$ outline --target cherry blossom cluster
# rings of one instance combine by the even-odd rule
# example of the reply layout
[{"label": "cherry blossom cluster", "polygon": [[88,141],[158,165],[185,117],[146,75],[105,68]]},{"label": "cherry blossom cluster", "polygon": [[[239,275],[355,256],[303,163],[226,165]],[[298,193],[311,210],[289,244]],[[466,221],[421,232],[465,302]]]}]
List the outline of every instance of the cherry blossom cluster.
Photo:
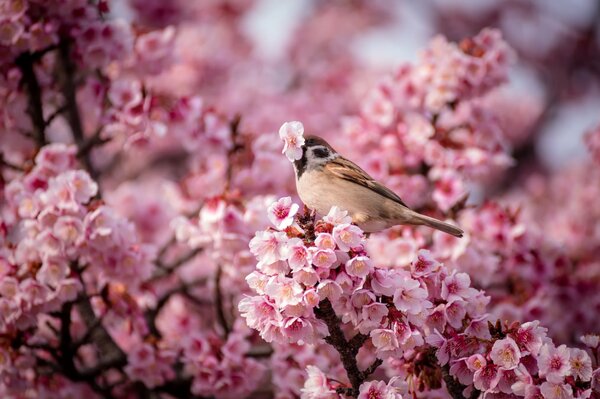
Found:
[{"label": "cherry blossom cluster", "polygon": [[[281,198],[269,208],[269,217],[275,228],[257,232],[250,244],[251,250],[258,260],[257,269],[246,278],[249,285],[257,294],[240,300],[239,309],[249,326],[256,329],[267,342],[290,343],[316,343],[327,335],[327,326],[317,310],[326,300],[330,303],[341,322],[370,337],[376,356],[382,359],[401,356],[424,344],[426,330],[462,327],[468,314],[469,328],[478,329],[485,325],[482,312],[489,299],[481,292],[471,288],[468,274],[450,272],[423,250],[405,269],[379,268],[369,257],[365,250],[365,239],[361,230],[351,222],[346,212],[333,207],[331,212],[312,226],[304,224],[297,215],[298,207],[288,198]],[[314,228],[313,237],[306,229]]]},{"label": "cherry blossom cluster", "polygon": [[43,50],[50,45],[56,44],[67,36],[75,38],[77,58],[91,68],[105,66],[112,60],[127,56],[132,49],[133,37],[129,24],[110,20],[104,21],[99,17],[109,12],[108,1],[91,2],[76,0],[64,2],[60,1],[28,1],[10,0],[2,3],[0,12],[2,16],[1,25],[2,36],[0,43],[2,50],[2,68],[6,68],[11,63],[13,58],[24,52],[34,52]]},{"label": "cherry blossom cluster", "polygon": [[[310,215],[298,215],[298,207],[288,198],[282,198],[269,207],[269,217],[274,227],[256,233],[249,246],[258,260],[257,269],[245,279],[256,294],[240,300],[239,309],[249,326],[258,330],[265,341],[281,344],[316,344],[332,334],[322,313],[326,302],[330,303],[342,330],[346,327],[369,340],[368,350],[376,357],[388,362],[388,373],[395,377],[387,383],[381,381],[363,382],[358,398],[370,395],[399,395],[410,390],[410,380],[417,377],[405,368],[430,344],[435,350],[437,363],[462,384],[466,398],[474,390],[488,394],[511,394],[532,398],[539,394],[546,398],[590,397],[595,385],[591,384],[598,348],[598,339],[591,336],[584,339],[591,349],[592,357],[584,350],[555,345],[537,321],[511,324],[490,323],[491,316],[487,312],[490,298],[481,291],[472,288],[469,275],[449,270],[431,256],[430,252],[421,249],[413,260],[396,267],[383,267],[372,261],[365,250],[365,239],[359,228],[351,224],[345,212],[334,207],[322,220],[314,221]],[[346,385],[345,380],[330,379],[317,367],[308,365],[308,377],[302,390],[304,397],[336,397]]]},{"label": "cherry blossom cluster", "polygon": [[556,399],[561,398],[586,398],[600,394],[597,378],[600,373],[598,366],[598,336],[587,336],[581,337],[588,349],[569,348],[564,345],[556,346],[546,335],[547,330],[535,322],[515,323],[509,326],[502,326],[499,322],[494,326],[482,329],[479,333],[467,332],[452,335],[448,338],[432,335],[428,342],[437,347],[436,357],[442,366],[448,365],[450,372],[462,384],[466,386],[464,395],[468,396],[473,389],[488,394],[505,394],[528,398]]},{"label": "cherry blossom cluster", "polygon": [[360,115],[347,118],[344,122],[344,134],[359,146],[348,150],[365,158],[365,167],[378,178],[389,179],[394,188],[414,206],[428,206],[428,196],[442,212],[447,212],[464,198],[467,192],[467,182],[488,179],[511,164],[505,138],[492,107],[483,100],[487,94],[507,80],[508,68],[513,57],[512,51],[498,31],[485,29],[476,36],[465,40],[458,44],[451,43],[442,37],[435,37],[422,55],[418,63],[402,65],[394,75],[382,81],[372,89],[363,103]]}]

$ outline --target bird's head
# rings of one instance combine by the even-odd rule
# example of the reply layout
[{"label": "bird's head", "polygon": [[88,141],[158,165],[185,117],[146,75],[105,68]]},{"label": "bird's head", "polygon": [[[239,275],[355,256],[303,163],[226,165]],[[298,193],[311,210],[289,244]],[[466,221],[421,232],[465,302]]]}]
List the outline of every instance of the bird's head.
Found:
[{"label": "bird's head", "polygon": [[320,167],[331,160],[339,156],[333,147],[322,138],[314,135],[310,135],[305,137],[305,143],[302,147],[302,157],[298,160],[294,161],[294,165],[296,173],[298,179],[305,171]]}]

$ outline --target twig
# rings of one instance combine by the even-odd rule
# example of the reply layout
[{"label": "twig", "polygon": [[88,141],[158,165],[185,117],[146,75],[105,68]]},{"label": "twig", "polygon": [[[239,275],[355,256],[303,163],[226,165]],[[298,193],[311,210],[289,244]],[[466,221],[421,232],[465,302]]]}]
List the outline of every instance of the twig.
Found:
[{"label": "twig", "polygon": [[222,269],[221,265],[217,265],[217,272],[216,270],[214,285],[215,283],[215,304],[217,319],[223,330],[226,338],[228,336],[231,330],[228,324],[227,318],[226,318],[223,306],[223,294],[221,289]]},{"label": "twig", "polygon": [[[59,51],[60,59],[63,70],[63,75],[61,81],[61,89],[65,98],[66,118],[70,126],[74,141],[80,152],[86,143],[80,114],[76,98],[76,90],[75,79],[76,69],[70,55],[70,42],[63,39],[59,45]],[[80,159],[93,179],[97,181],[98,175],[89,157],[89,149],[81,155]]]},{"label": "twig", "polygon": [[100,137],[103,129],[103,125],[96,130],[93,136],[83,142],[81,146],[79,147],[77,155],[80,159],[88,157],[92,149],[103,144],[108,143],[110,139]]},{"label": "twig", "polygon": [[27,52],[20,55],[16,60],[16,64],[22,72],[22,82],[26,87],[28,95],[28,102],[27,111],[31,118],[33,130],[33,137],[38,147],[40,148],[46,144],[45,129],[46,125],[44,119],[43,113],[42,96],[40,85],[34,70],[35,57],[31,53]]},{"label": "twig", "polygon": [[[445,365],[444,367],[441,367],[443,378],[447,388],[448,392],[453,399],[466,399],[463,392],[466,387],[454,378],[449,372],[449,365]],[[472,393],[468,399],[474,399],[478,397],[480,392],[474,388]]]},{"label": "twig", "polygon": [[363,371],[362,375],[363,379],[367,379],[377,368],[383,364],[383,360],[378,358],[368,367],[368,368]]},{"label": "twig", "polygon": [[150,333],[159,338],[162,336],[156,325],[156,318],[162,309],[173,295],[183,293],[186,297],[190,296],[189,291],[190,288],[206,283],[206,278],[201,278],[189,283],[183,282],[178,286],[173,288],[165,293],[159,298],[155,307],[145,312],[145,317]]},{"label": "twig", "polygon": [[25,170],[24,168],[18,165],[13,164],[5,160],[3,155],[4,154],[0,153],[0,165],[9,169],[20,172],[24,172]]},{"label": "twig", "polygon": [[349,340],[346,339],[340,327],[341,321],[337,316],[329,300],[325,299],[319,303],[319,306],[315,310],[315,314],[318,319],[323,320],[326,324],[330,335],[324,340],[331,345],[338,351],[352,387],[344,390],[346,395],[353,397],[357,397],[359,392],[359,388],[362,383],[382,363],[376,361],[363,372],[360,372],[356,359],[359,350],[368,338],[368,336],[359,333]]},{"label": "twig", "polygon": [[59,107],[53,112],[53,113],[49,115],[47,119],[45,121],[45,127],[47,127],[53,122],[55,118],[61,114],[66,111],[67,107],[64,105]]},{"label": "twig", "polygon": [[196,248],[172,262],[172,263],[166,265],[161,262],[157,260],[156,264],[160,269],[148,280],[148,284],[154,282],[168,275],[176,269],[188,262],[202,252],[204,248],[200,247],[201,248]]},{"label": "twig", "polygon": [[230,123],[231,133],[232,146],[227,155],[228,160],[228,164],[226,172],[226,179],[224,192],[228,193],[231,188],[233,177],[233,164],[234,166],[233,158],[235,154],[239,151],[245,147],[243,145],[238,143],[239,131],[239,126],[241,121],[241,117],[237,114]]}]

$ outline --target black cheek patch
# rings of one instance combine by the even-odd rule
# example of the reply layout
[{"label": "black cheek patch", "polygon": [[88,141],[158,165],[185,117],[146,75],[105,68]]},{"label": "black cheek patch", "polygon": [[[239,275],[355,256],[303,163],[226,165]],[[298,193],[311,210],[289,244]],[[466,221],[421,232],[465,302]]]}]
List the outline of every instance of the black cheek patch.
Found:
[{"label": "black cheek patch", "polygon": [[326,158],[329,156],[329,152],[327,149],[323,148],[315,148],[313,151],[313,153],[316,157],[321,158]]},{"label": "black cheek patch", "polygon": [[305,152],[303,150],[303,155],[301,159],[294,161],[294,162],[296,168],[297,178],[299,178],[303,174],[306,169],[307,164],[307,160]]}]

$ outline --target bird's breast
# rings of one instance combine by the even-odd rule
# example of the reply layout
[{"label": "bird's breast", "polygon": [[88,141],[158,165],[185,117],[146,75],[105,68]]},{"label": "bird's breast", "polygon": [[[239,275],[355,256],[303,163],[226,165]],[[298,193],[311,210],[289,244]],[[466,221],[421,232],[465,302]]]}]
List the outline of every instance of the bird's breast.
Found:
[{"label": "bird's breast", "polygon": [[391,214],[395,214],[398,204],[365,187],[337,177],[331,177],[321,170],[311,170],[305,172],[297,181],[297,190],[301,200],[310,208],[315,210],[321,215],[326,215],[333,205],[348,211],[354,222],[366,231],[379,231],[392,225],[390,218]]}]

